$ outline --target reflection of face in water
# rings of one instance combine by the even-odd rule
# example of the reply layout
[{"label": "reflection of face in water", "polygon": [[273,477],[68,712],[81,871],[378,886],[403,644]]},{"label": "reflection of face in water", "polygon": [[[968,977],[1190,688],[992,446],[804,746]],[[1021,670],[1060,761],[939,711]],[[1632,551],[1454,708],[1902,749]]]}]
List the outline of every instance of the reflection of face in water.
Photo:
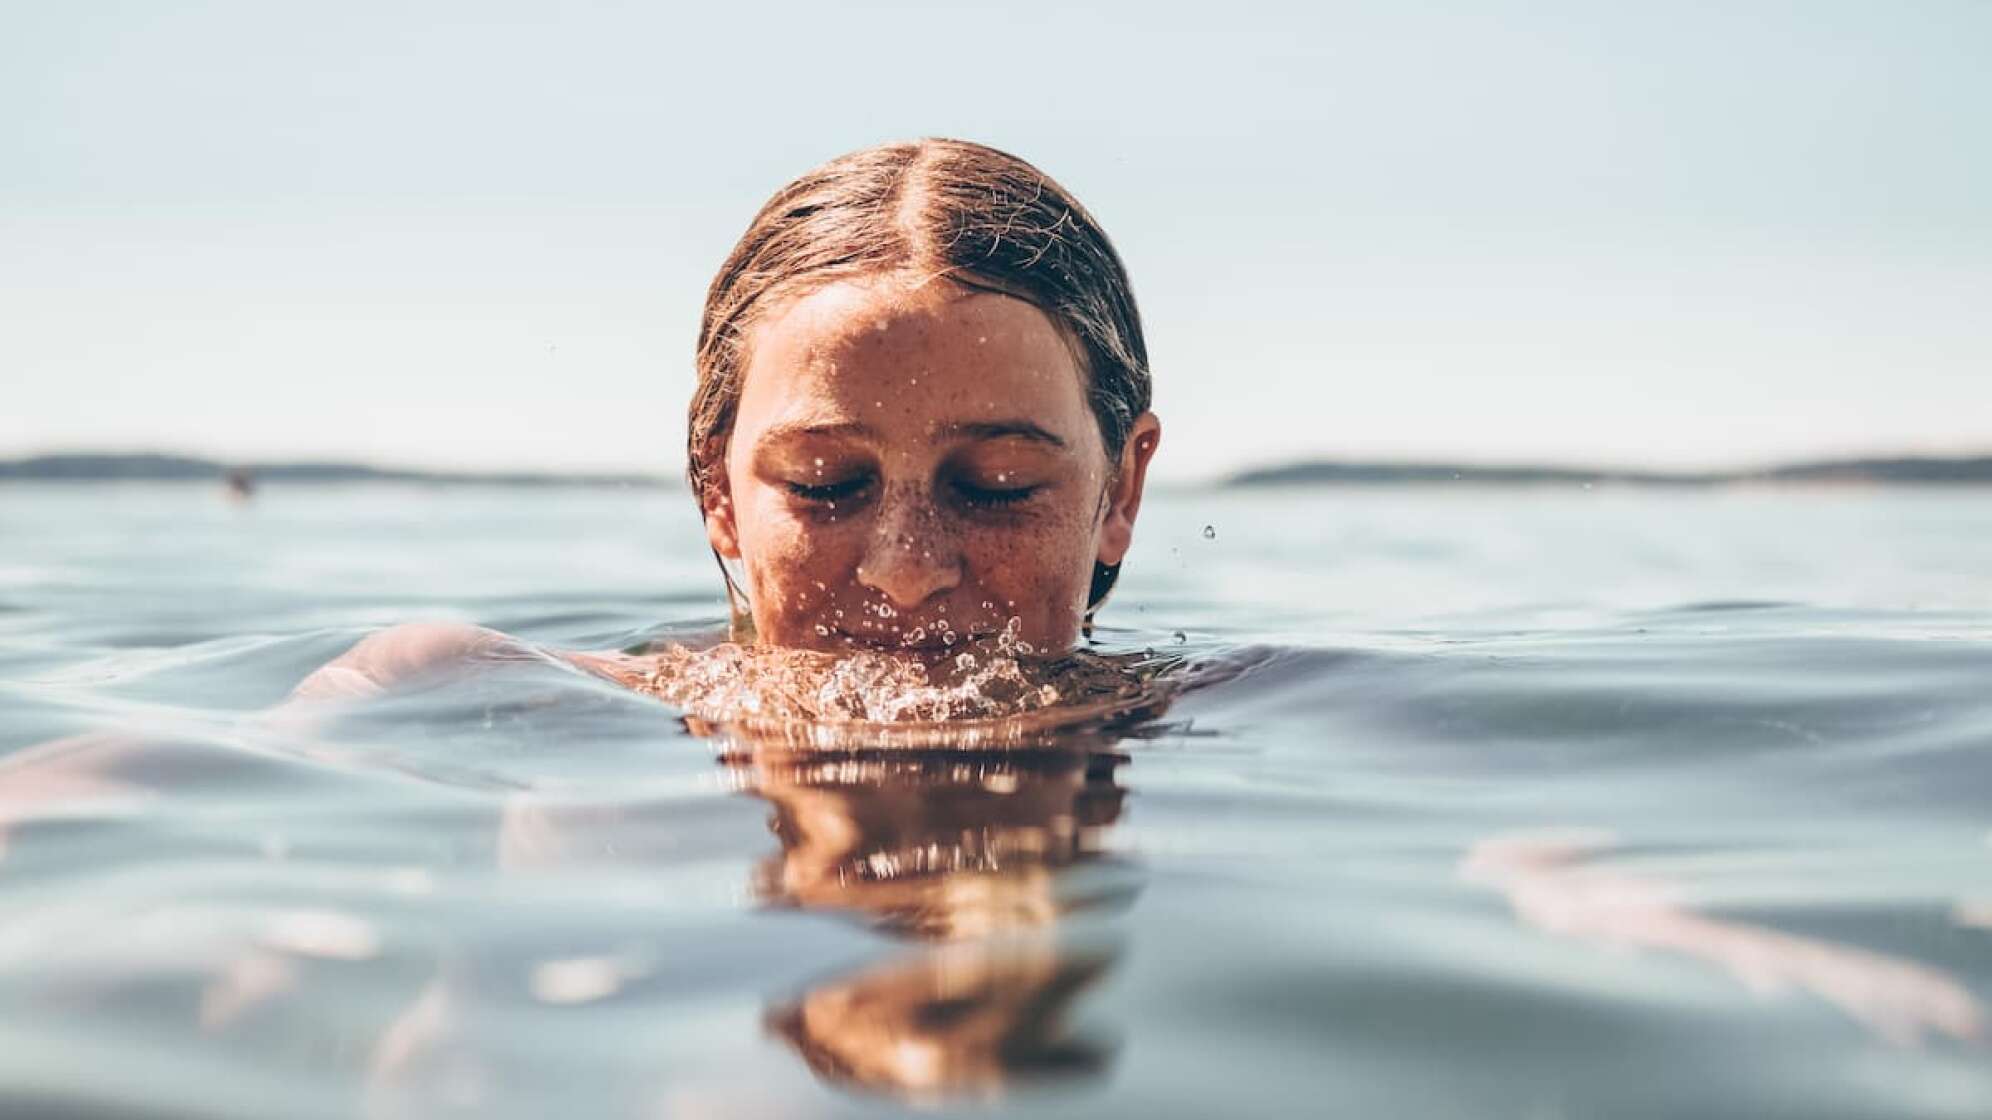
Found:
[{"label": "reflection of face in water", "polygon": [[1071,1001],[1112,967],[1113,952],[1076,950],[1045,942],[950,945],[818,984],[798,999],[769,1011],[769,1028],[792,1045],[819,1076],[834,1083],[921,1101],[998,1096],[1012,1084],[1101,1073],[1112,1053],[1108,1043],[1073,1034],[1064,1021]]},{"label": "reflection of face in water", "polygon": [[764,748],[730,759],[748,790],[774,806],[771,826],[783,846],[763,867],[757,890],[771,904],[845,912],[893,934],[948,943],[851,974],[830,978],[770,1013],[769,1022],[824,1078],[843,1084],[912,1097],[992,1095],[1014,1081],[1099,1070],[1106,1047],[1074,1035],[1065,1020],[1072,1000],[1108,970],[1116,954],[1109,944],[1081,945],[1059,927],[1073,915],[1123,905],[1136,889],[1131,869],[1102,852],[1103,833],[1120,815],[1124,793],[1112,776],[1124,756],[1101,750],[796,752]]}]

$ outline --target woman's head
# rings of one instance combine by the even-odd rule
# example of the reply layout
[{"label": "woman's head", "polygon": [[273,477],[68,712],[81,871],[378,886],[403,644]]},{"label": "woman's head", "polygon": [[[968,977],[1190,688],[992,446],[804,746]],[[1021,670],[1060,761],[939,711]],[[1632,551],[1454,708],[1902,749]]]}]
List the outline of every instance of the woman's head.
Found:
[{"label": "woman's head", "polygon": [[1145,344],[1124,269],[1102,230],[1063,189],[1019,159],[963,141],[934,140],[876,147],[831,161],[784,188],[760,212],[711,285],[702,325],[689,438],[689,474],[716,551],[742,562],[757,633],[771,643],[829,649],[853,643],[939,649],[1018,619],[1019,636],[1044,649],[1068,646],[1125,555],[1159,427],[1152,414]]}]

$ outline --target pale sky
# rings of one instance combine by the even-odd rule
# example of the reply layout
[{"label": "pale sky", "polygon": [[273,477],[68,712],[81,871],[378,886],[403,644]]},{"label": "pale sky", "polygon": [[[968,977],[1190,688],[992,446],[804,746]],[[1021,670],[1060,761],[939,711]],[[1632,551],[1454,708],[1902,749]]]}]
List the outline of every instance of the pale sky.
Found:
[{"label": "pale sky", "polygon": [[1014,150],[1062,181],[1102,220],[1129,263],[1147,323],[1165,437],[1156,474],[1181,481],[1297,456],[1703,467],[1852,452],[1992,452],[1992,3],[1972,0],[1200,4],[405,3],[0,2],[0,457],[61,449],[156,449],[252,460],[332,457],[449,468],[679,470],[696,322],[706,282],[755,209],[782,182],[833,154],[886,139],[951,134]]}]

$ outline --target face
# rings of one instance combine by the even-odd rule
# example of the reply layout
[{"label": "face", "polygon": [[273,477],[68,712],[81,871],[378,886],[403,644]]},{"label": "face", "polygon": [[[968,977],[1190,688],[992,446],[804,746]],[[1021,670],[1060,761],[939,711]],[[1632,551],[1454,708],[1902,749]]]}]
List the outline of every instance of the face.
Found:
[{"label": "face", "polygon": [[1062,651],[1076,640],[1095,562],[1116,564],[1128,549],[1147,463],[1160,435],[1152,413],[1141,417],[1117,463],[1108,461],[1075,356],[1045,314],[1022,300],[935,282],[917,286],[886,279],[828,285],[784,306],[756,326],[722,474],[706,509],[708,533],[721,556],[742,560],[757,634],[772,645],[835,650],[859,645],[940,654],[968,639],[1000,633],[1014,618],[1017,635],[1041,651]]}]

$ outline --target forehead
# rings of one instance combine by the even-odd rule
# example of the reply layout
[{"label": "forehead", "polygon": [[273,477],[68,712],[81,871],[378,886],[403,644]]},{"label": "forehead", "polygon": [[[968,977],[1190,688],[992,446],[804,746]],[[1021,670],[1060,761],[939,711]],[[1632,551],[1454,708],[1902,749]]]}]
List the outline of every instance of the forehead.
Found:
[{"label": "forehead", "polygon": [[736,427],[743,432],[803,416],[892,426],[949,423],[1024,416],[1069,439],[1079,439],[1090,422],[1080,368],[1064,338],[1042,311],[1021,299],[934,282],[914,289],[900,284],[840,282],[812,292],[763,321],[753,332]]}]

